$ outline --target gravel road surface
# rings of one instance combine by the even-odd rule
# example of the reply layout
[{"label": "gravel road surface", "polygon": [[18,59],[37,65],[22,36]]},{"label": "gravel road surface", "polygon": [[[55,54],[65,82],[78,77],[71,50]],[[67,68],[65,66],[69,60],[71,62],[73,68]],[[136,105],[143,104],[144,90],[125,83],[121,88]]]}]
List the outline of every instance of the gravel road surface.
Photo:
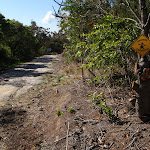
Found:
[{"label": "gravel road surface", "polygon": [[0,76],[0,104],[1,106],[3,102],[5,102],[11,98],[15,98],[20,95],[25,93],[32,87],[41,83],[42,81],[42,75],[46,73],[49,73],[53,71],[51,68],[52,62],[57,61],[58,61],[58,55],[45,55],[36,59],[31,62],[26,63],[22,65],[20,65],[14,68],[10,69],[6,71],[2,74]]}]

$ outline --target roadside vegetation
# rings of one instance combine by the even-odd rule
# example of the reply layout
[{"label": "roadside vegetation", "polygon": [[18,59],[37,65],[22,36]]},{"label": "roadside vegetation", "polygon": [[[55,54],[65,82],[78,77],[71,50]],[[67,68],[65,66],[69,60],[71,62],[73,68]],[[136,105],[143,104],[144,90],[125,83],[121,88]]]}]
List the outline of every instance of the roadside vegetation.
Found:
[{"label": "roadside vegetation", "polygon": [[19,22],[15,20],[11,20],[7,19],[1,14],[0,15],[0,70],[10,67],[19,63],[29,61],[33,59],[35,57],[43,55],[47,53],[47,49],[51,47],[51,52],[60,53],[62,52],[64,42],[68,42],[62,32],[57,33],[55,32],[51,32],[50,29],[45,29],[41,27],[38,26],[35,21],[31,21],[31,25],[30,26],[26,26]]},{"label": "roadside vegetation", "polygon": [[[68,0],[61,4],[61,11],[59,10],[57,15],[58,17],[62,16],[60,23],[61,30],[65,32],[67,37],[69,40],[69,44],[66,44],[64,53],[67,57],[69,61],[74,60],[82,63],[82,76],[84,79],[84,69],[86,69],[95,77],[94,80],[98,82],[101,80],[109,80],[113,79],[118,75],[116,78],[118,85],[125,81],[130,82],[131,78],[133,79],[132,72],[134,65],[138,58],[137,53],[130,48],[130,47],[133,42],[141,33],[141,26],[137,19],[138,17],[140,18],[139,4],[134,1],[79,1]],[[137,13],[137,16],[134,15],[131,10]],[[147,9],[149,5],[150,5],[147,0]]]},{"label": "roadside vegetation", "polygon": [[[59,55],[60,60],[50,66],[51,72],[43,75],[43,83],[29,90],[27,94],[22,95],[15,100],[10,102],[11,110],[17,108],[14,116],[14,120],[21,120],[24,116],[24,120],[18,124],[14,121],[14,128],[11,127],[12,122],[5,122],[8,118],[5,112],[2,116],[4,119],[1,131],[7,138],[4,142],[6,146],[11,149],[32,149],[77,150],[82,150],[113,149],[111,150],[133,149],[146,150],[150,149],[150,142],[148,137],[150,137],[150,127],[149,122],[145,123],[138,118],[136,113],[135,104],[136,93],[131,89],[131,82],[137,79],[133,72],[134,65],[138,60],[138,56],[136,52],[130,48],[134,40],[140,36],[142,30],[142,26],[139,20],[141,19],[139,5],[136,0],[66,0],[61,3],[54,1],[61,7],[55,15],[60,18],[60,25],[61,29],[58,34],[46,34],[46,40],[40,45],[41,42],[44,34],[37,32],[39,28],[34,21],[28,29],[31,33],[31,37],[34,39],[35,45],[40,47],[33,50],[39,50],[37,54],[43,54],[45,47],[52,47],[54,51],[63,54]],[[150,12],[150,1],[146,0],[147,12]],[[23,109],[26,114],[18,115],[18,108]],[[60,48],[59,44],[61,44],[61,49],[55,51],[55,47]],[[8,54],[7,58],[16,58]],[[57,39],[62,41],[57,45]],[[9,106],[4,106],[3,110],[10,112],[4,108]],[[7,134],[8,128],[10,132]],[[135,100],[130,102],[130,99]],[[9,50],[12,50],[10,46]]]},{"label": "roadside vegetation", "polygon": [[95,83],[88,80],[93,76],[86,70],[84,71],[86,79],[84,82],[82,79],[81,63],[77,63],[73,62],[69,63],[65,63],[65,58],[59,55],[60,60],[49,67],[54,71],[43,75],[43,83],[37,86],[32,88],[26,93],[13,100],[10,100],[8,105],[4,105],[0,107],[1,126],[0,130],[1,134],[1,149],[14,149],[18,150],[23,149],[30,149],[63,150],[67,147],[72,150],[93,149],[93,150],[100,149],[143,149],[148,150],[150,146],[149,141],[150,126],[140,121],[136,115],[134,107],[127,101],[133,93],[128,85],[123,86],[117,85],[109,86],[103,82],[95,85]]},{"label": "roadside vegetation", "polygon": [[[141,73],[145,74],[142,68],[149,68],[149,55],[144,56],[143,65],[144,66],[140,66],[139,62],[143,59],[131,48],[132,43],[142,34],[148,37],[150,34],[150,8],[150,4],[148,0],[139,0],[138,2],[129,0],[100,0],[86,0],[88,1],[80,0],[67,0],[60,3],[55,0],[54,1],[61,7],[56,14],[55,12],[55,16],[60,18],[60,25],[61,29],[66,35],[70,43],[64,45],[65,50],[64,51],[65,56],[68,58],[68,62],[71,61],[76,61],[81,63],[82,74],[82,78],[85,82],[85,70],[88,70],[93,77],[92,79],[87,79],[89,80],[97,85],[104,83],[106,87],[116,86],[115,85],[127,87],[132,85],[133,89],[136,91],[139,101],[143,101],[145,99],[142,106],[137,105],[137,109],[140,117],[145,115],[150,113],[144,110],[149,104],[148,102],[149,96],[145,90],[144,89],[145,85],[136,85],[144,88],[135,88],[136,83],[142,83],[136,80],[141,79],[140,74]],[[139,70],[134,72],[134,68],[136,62]],[[146,99],[141,95],[148,95]],[[145,92],[141,94],[139,91]],[[139,113],[143,111],[143,114]],[[144,106],[145,102],[147,104]]]}]

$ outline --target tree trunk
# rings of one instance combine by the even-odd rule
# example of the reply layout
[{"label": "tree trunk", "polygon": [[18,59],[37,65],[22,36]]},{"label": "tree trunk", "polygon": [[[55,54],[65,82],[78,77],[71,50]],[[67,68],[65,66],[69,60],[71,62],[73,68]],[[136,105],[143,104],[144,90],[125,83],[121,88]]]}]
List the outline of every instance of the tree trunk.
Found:
[{"label": "tree trunk", "polygon": [[140,84],[136,83],[138,82],[133,82],[132,88],[136,91],[138,95],[137,99],[136,108],[139,118],[143,121],[149,121],[150,119],[150,68],[145,68],[144,67],[143,72],[140,76]]},{"label": "tree trunk", "polygon": [[[143,121],[149,121],[150,119],[150,63],[146,55],[143,59],[142,57],[139,61],[139,62],[136,67],[136,72],[138,79],[139,80],[134,83],[134,81],[132,85],[133,90],[135,90],[136,91],[138,95],[137,99],[136,108],[139,118]],[[148,16],[147,11],[145,0],[139,0],[140,10],[141,15],[141,19],[142,27],[143,27],[142,34],[148,37],[149,31],[149,20]]]},{"label": "tree trunk", "polygon": [[143,31],[142,29],[142,34],[143,34],[148,37],[149,31],[149,25],[147,24],[148,22],[147,23],[148,19],[148,16],[146,4],[146,0],[139,0],[140,11],[141,15],[141,20]]}]

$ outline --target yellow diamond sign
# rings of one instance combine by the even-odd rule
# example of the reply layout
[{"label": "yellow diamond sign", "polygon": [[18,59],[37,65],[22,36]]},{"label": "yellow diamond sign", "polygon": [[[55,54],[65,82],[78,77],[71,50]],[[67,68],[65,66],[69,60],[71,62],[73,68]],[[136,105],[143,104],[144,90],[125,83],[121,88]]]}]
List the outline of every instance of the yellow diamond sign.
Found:
[{"label": "yellow diamond sign", "polygon": [[150,42],[149,38],[143,35],[142,35],[130,46],[143,57],[150,51]]}]

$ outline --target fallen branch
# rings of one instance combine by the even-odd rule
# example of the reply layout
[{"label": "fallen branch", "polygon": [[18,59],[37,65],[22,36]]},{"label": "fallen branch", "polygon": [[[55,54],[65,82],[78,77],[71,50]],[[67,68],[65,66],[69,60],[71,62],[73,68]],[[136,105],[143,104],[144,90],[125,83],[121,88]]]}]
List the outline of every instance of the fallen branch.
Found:
[{"label": "fallen branch", "polygon": [[147,142],[145,142],[141,144],[139,148],[140,149],[145,145],[150,143]]},{"label": "fallen branch", "polygon": [[124,130],[126,130],[130,127],[132,123],[129,123]]},{"label": "fallen branch", "polygon": [[86,122],[91,123],[89,122],[94,123],[92,122],[96,123],[100,123],[99,122],[98,120],[85,120],[78,116],[78,118],[73,119],[75,120],[82,121],[84,123],[88,123]]},{"label": "fallen branch", "polygon": [[140,150],[137,144],[135,144],[135,145],[137,149],[138,150]]},{"label": "fallen branch", "polygon": [[53,144],[57,143],[62,140],[66,139],[66,138],[71,136],[75,134],[76,133],[78,132],[73,132],[73,133],[68,135],[68,136],[63,137],[55,141],[54,142]]},{"label": "fallen branch", "polygon": [[129,2],[127,1],[129,0],[125,0],[127,4],[126,6],[128,7],[133,14],[140,24],[140,26],[141,24],[142,26],[141,21],[134,11],[131,7]]},{"label": "fallen branch", "polygon": [[114,142],[112,142],[109,147],[109,149],[113,146]]},{"label": "fallen branch", "polygon": [[68,150],[68,141],[69,129],[69,121],[68,123],[68,127],[67,131],[66,144],[66,150]]},{"label": "fallen branch", "polygon": [[90,122],[93,123],[94,122],[95,123],[99,123],[99,121],[97,120],[85,120],[81,122],[86,123],[88,122],[89,124]]},{"label": "fallen branch", "polygon": [[137,139],[138,138],[134,137],[130,144],[124,149],[127,149],[134,144],[134,143]]}]

